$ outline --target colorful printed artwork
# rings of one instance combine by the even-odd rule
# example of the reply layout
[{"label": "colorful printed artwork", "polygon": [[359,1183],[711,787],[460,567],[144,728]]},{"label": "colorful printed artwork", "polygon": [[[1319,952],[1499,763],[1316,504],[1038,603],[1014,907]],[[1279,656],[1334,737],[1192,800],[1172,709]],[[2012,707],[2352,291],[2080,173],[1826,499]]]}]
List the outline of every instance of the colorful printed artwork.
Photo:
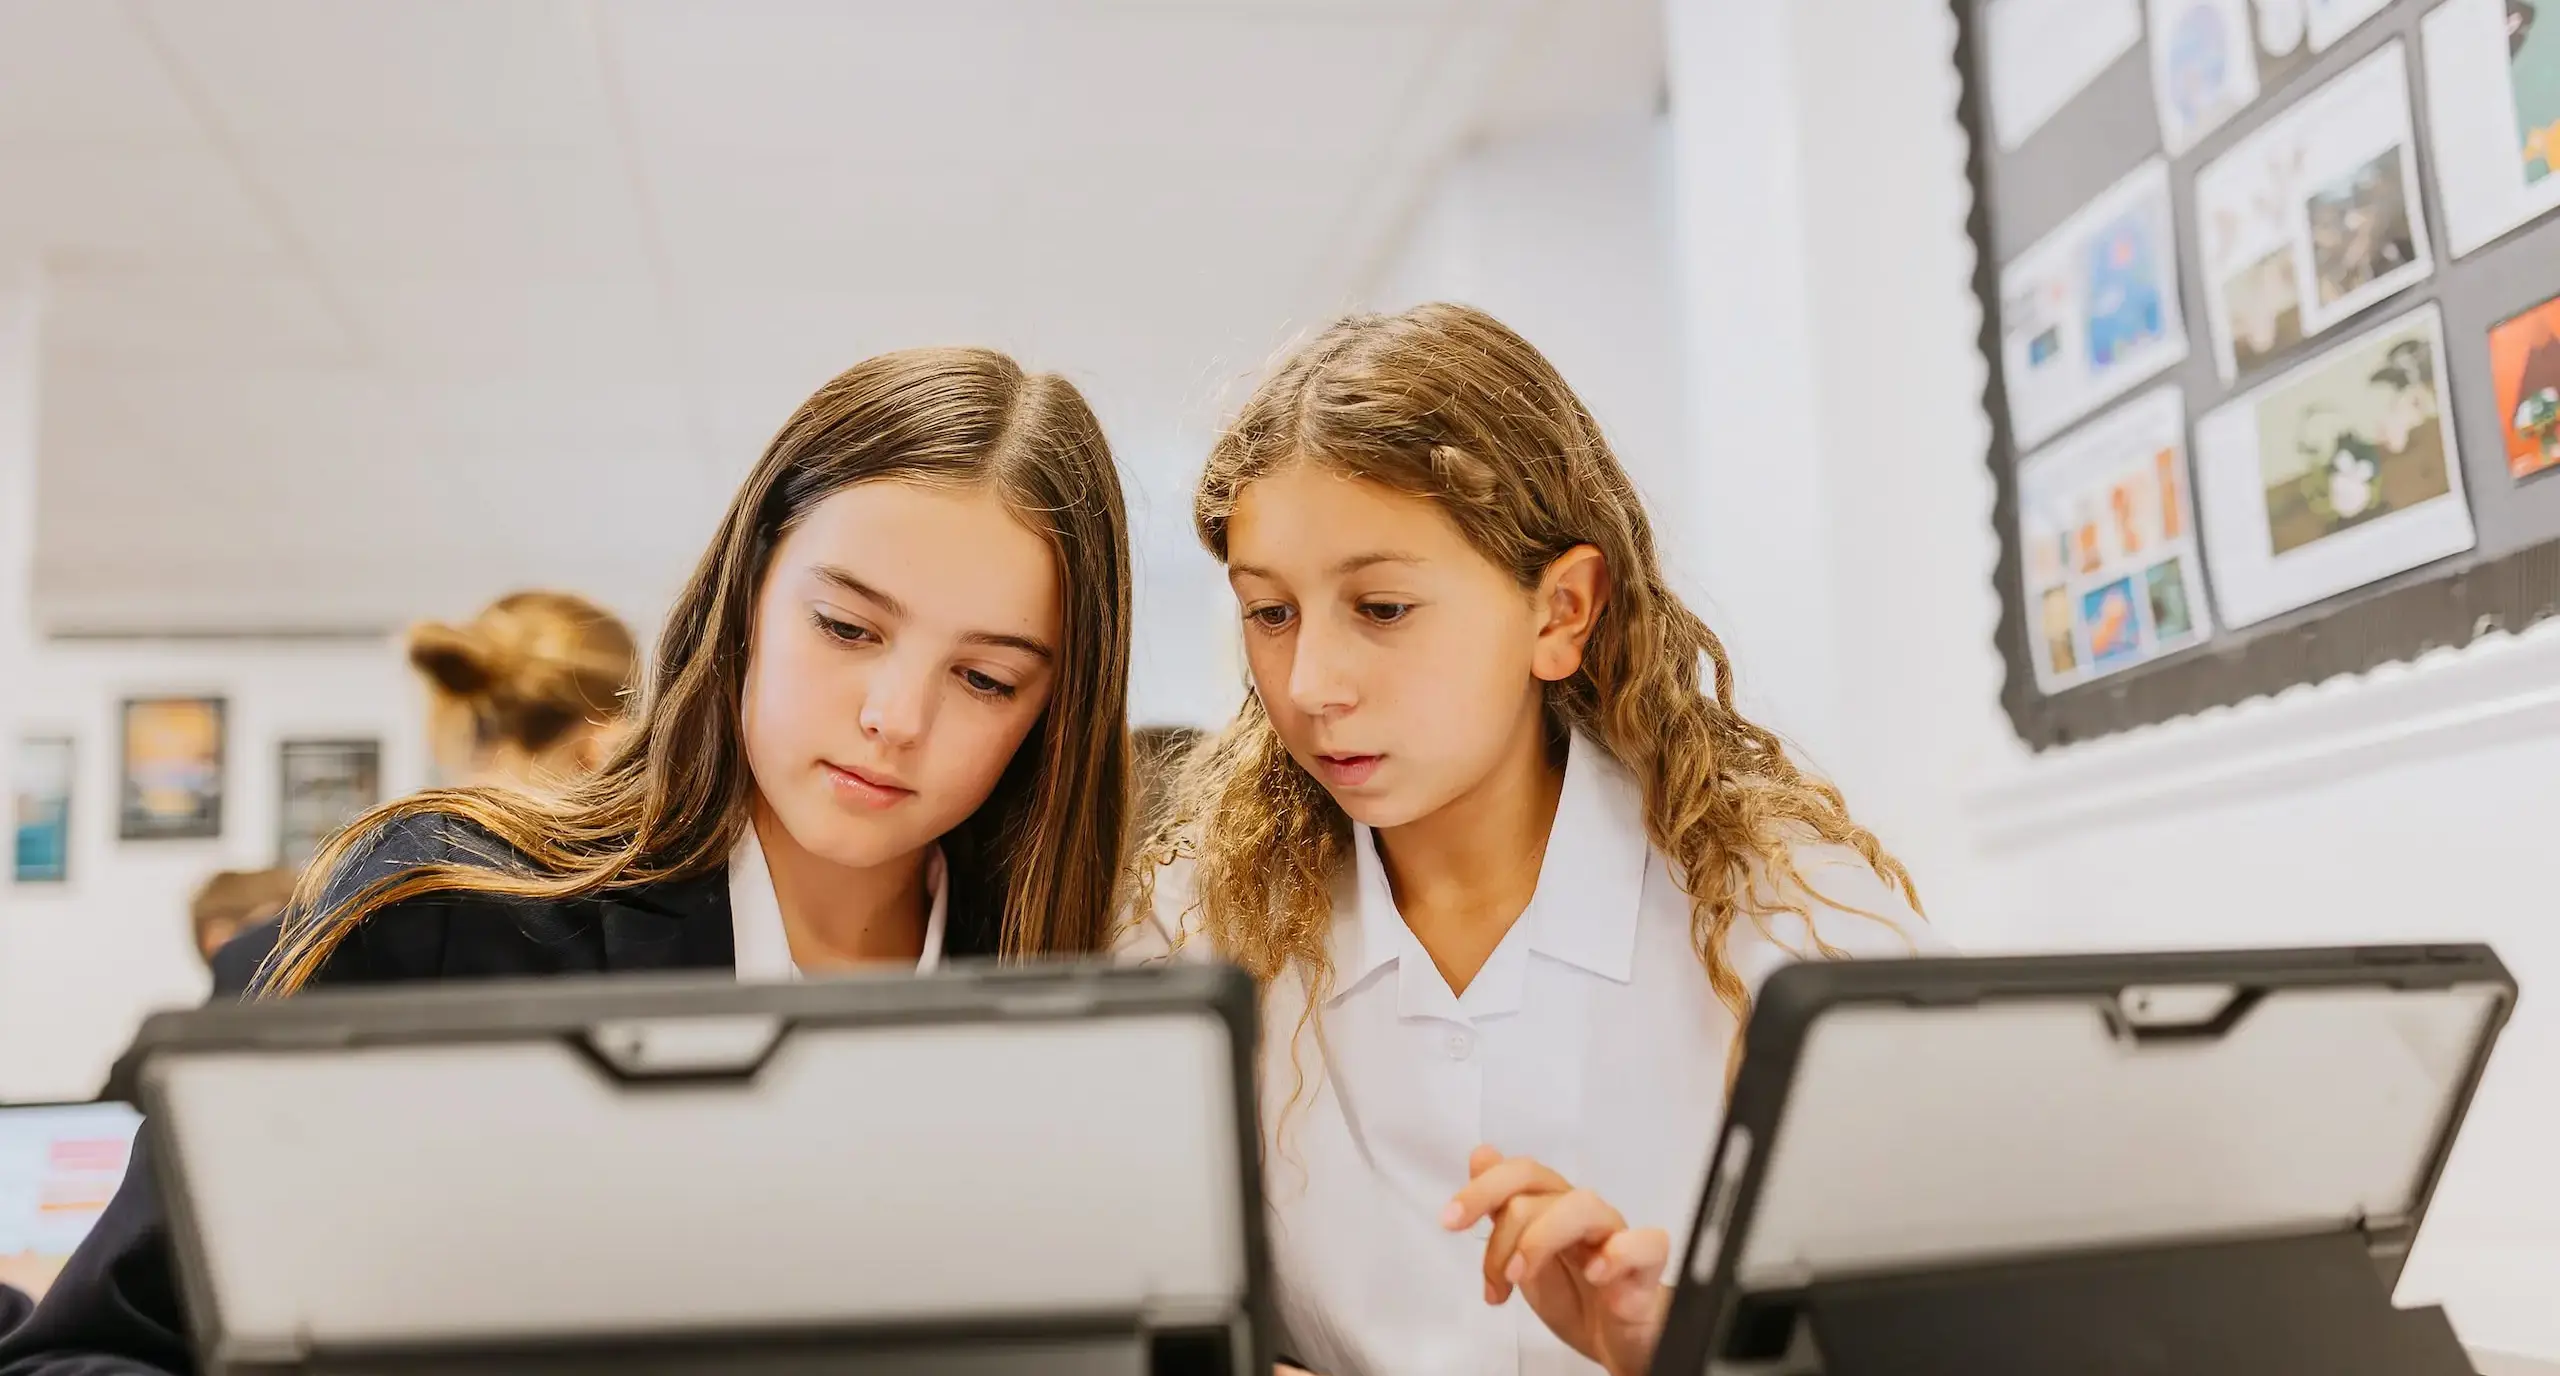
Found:
[{"label": "colorful printed artwork", "polygon": [[2195,429],[2197,481],[2216,612],[2225,625],[2244,626],[2474,547],[2476,535],[2465,500],[2456,432],[2445,413],[2443,336],[2440,311],[2432,302],[2339,345],[2205,415]]},{"label": "colorful printed artwork", "polygon": [[28,737],[20,739],[11,781],[14,798],[14,883],[27,884],[66,882],[69,874],[70,817],[74,782],[75,746],[69,737]]},{"label": "colorful printed artwork", "polygon": [[210,839],[221,835],[225,749],[225,704],[220,698],[185,698],[130,699],[123,708],[123,757],[119,836],[126,840]]},{"label": "colorful printed artwork", "polygon": [[2178,296],[2170,183],[2166,163],[2155,160],[2134,171],[2004,267],[2001,282],[2004,373],[2013,431],[2020,446],[2035,446],[2185,357],[2188,346]]},{"label": "colorful printed artwork", "polygon": [[2025,461],[2019,470],[2020,536],[2028,603],[2036,617],[2038,686],[2048,694],[2194,644],[2208,634],[2185,467],[2183,395],[2175,386],[2156,389],[2099,418]]},{"label": "colorful printed artwork", "polygon": [[2510,476],[2521,478],[2560,465],[2560,298],[2551,299],[2494,327],[2489,334],[2491,368]]}]

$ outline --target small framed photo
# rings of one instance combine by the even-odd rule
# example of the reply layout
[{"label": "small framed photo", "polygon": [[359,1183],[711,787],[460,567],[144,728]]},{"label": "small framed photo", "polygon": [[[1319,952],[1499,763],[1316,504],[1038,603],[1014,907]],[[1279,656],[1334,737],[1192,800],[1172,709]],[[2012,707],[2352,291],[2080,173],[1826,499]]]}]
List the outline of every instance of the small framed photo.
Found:
[{"label": "small framed photo", "polygon": [[122,711],[122,763],[119,808],[119,838],[130,841],[216,839],[222,832],[226,749],[226,702],[218,697],[157,697],[125,700]]},{"label": "small framed photo", "polygon": [[299,870],[333,834],[381,802],[381,745],[377,739],[300,739],[281,742],[279,763],[278,866]]},{"label": "small framed photo", "polygon": [[14,801],[14,843],[13,882],[20,884],[58,884],[68,882],[69,832],[76,746],[70,737],[30,736],[19,739],[12,773]]}]

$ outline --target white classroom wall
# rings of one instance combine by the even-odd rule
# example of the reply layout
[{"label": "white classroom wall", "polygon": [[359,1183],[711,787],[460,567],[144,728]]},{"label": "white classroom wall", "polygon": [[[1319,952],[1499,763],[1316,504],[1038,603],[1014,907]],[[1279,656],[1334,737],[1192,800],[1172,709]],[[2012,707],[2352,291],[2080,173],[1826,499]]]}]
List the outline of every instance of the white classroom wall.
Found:
[{"label": "white classroom wall", "polygon": [[[193,890],[218,868],[259,868],[275,862],[278,743],[288,736],[380,738],[386,788],[411,789],[423,781],[422,705],[401,656],[389,642],[49,642],[34,635],[29,605],[37,442],[41,430],[43,282],[31,264],[0,274],[0,773],[13,768],[21,734],[70,735],[76,750],[69,878],[61,884],[15,884],[0,875],[0,1101],[88,1097],[143,1015],[155,1008],[200,1002],[209,984],[190,936],[187,912]],[[224,836],[216,841],[121,842],[116,835],[119,702],[127,696],[206,693],[227,699],[228,759]]]},{"label": "white classroom wall", "polygon": [[[1801,737],[1890,846],[1910,863],[1935,918],[1958,943],[1979,950],[2483,939],[2495,945],[2525,988],[2411,1265],[2403,1300],[2443,1297],[2468,1341],[2491,1348],[2560,1357],[2560,1174],[2560,933],[2543,858],[2560,800],[2560,627],[2037,758],[2018,744],[1998,710],[1991,504],[1962,162],[1948,7],[1904,0],[1669,0],[1678,193],[1699,454],[1694,526],[1708,543],[1809,553],[1804,580],[1738,577],[1708,549],[1712,593],[1753,630],[1743,670],[1764,684],[1829,684],[1832,698]],[[1767,217],[1760,230],[1717,218],[1717,206]],[[1788,237],[1773,257],[1731,251]]]},{"label": "white classroom wall", "polygon": [[1480,146],[1442,172],[1361,305],[1389,312],[1438,299],[1486,309],[1535,344],[1577,390],[1656,514],[1677,513],[1686,502],[1687,440],[1680,404],[1681,363],[1677,303],[1663,290],[1671,272],[1670,131],[1664,117],[1596,122],[1503,139]]}]

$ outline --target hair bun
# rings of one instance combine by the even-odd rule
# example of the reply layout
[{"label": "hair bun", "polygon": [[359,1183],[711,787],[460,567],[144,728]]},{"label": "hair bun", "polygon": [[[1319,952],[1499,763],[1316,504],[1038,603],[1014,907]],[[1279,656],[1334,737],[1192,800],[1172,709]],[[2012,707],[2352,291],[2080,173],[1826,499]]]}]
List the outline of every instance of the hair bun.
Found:
[{"label": "hair bun", "polygon": [[499,677],[493,647],[471,629],[430,621],[413,627],[406,638],[409,661],[448,695],[466,699],[478,698],[488,693]]},{"label": "hair bun", "polygon": [[624,714],[637,674],[637,649],[627,629],[606,610],[574,594],[536,590],[512,594],[491,605],[466,626],[426,621],[409,632],[409,658],[440,694],[469,708],[483,740],[507,740],[533,752],[545,749],[578,722],[608,720]]}]

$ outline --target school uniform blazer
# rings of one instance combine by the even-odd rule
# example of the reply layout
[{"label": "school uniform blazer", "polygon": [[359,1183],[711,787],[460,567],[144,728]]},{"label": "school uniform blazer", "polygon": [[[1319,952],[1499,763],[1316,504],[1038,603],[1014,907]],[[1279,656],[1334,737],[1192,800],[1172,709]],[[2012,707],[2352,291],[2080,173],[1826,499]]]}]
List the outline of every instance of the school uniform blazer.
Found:
[{"label": "school uniform blazer", "polygon": [[[337,947],[312,983],[335,988],[451,980],[734,969],[733,922],[726,869],[692,879],[630,889],[591,899],[549,904],[430,894],[377,912]],[[147,1147],[139,1141],[122,1187],[30,1319],[0,1338],[0,1376],[129,1376],[133,1373],[193,1373],[196,1369]],[[522,861],[493,837],[456,817],[412,817],[389,824],[344,864],[325,892],[320,907],[332,911],[376,879],[422,865],[449,862],[495,867],[493,856]],[[955,920],[945,942],[953,957],[994,954],[997,938],[990,924]]]}]

